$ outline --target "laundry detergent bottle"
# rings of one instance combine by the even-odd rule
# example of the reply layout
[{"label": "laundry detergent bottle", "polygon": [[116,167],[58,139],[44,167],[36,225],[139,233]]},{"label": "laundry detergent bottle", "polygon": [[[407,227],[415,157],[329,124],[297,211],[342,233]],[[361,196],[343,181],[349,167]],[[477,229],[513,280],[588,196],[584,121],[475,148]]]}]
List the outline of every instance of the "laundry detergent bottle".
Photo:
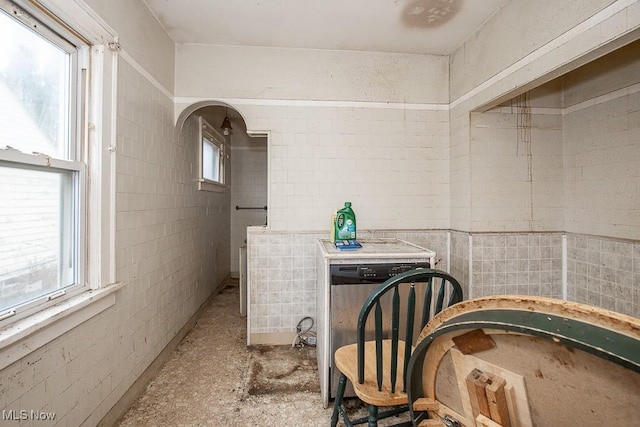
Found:
[{"label": "laundry detergent bottle", "polygon": [[344,208],[341,209],[336,212],[334,229],[335,235],[335,240],[356,240],[356,217],[351,207],[351,202],[345,202]]}]

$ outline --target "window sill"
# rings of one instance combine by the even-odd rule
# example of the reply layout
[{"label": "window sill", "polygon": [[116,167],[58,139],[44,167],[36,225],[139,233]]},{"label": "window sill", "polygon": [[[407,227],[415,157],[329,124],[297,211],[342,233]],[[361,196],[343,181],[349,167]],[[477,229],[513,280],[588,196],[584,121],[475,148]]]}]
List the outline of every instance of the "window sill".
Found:
[{"label": "window sill", "polygon": [[8,366],[55,339],[115,304],[115,292],[123,287],[125,283],[119,282],[103,288],[88,291],[13,323],[0,331],[0,370]]},{"label": "window sill", "polygon": [[222,192],[226,192],[229,186],[208,180],[204,179],[198,179],[198,189],[199,191]]}]

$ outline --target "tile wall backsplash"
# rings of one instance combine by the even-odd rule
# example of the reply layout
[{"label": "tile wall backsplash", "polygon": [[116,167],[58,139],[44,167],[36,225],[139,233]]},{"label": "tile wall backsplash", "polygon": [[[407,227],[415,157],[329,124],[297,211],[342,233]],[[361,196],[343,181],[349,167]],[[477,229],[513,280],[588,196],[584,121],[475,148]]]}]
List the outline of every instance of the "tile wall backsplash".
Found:
[{"label": "tile wall backsplash", "polygon": [[472,234],[472,297],[508,294],[532,295],[562,298],[562,233],[511,233],[509,234]]},{"label": "tile wall backsplash", "polygon": [[[397,238],[437,251],[437,268],[448,271],[460,281],[466,299],[484,296],[513,294],[563,298],[563,233],[470,233],[444,230],[378,230],[359,232],[359,238]],[[323,233],[285,233],[256,228],[249,230],[250,306],[250,334],[294,332],[298,321],[305,316],[315,317],[316,305],[316,239],[328,237]],[[640,317],[640,243],[567,234],[567,300],[580,302]]]},{"label": "tile wall backsplash", "polygon": [[307,315],[315,318],[316,282],[316,239],[325,236],[312,233],[273,233],[249,228],[247,233],[249,278],[248,288],[249,302],[248,300],[250,318],[248,322],[249,334],[266,333],[294,332],[298,321]]},{"label": "tile wall backsplash", "polygon": [[640,318],[640,242],[634,241],[628,241],[581,235],[569,235],[567,239],[567,266],[568,274],[567,281],[568,299],[601,307]]},{"label": "tile wall backsplash", "polygon": [[[295,332],[296,325],[304,316],[316,317],[316,288],[317,278],[316,261],[317,239],[328,237],[327,233],[282,233],[259,228],[249,228],[247,234],[248,245],[249,289],[249,334]],[[380,231],[361,231],[358,235],[358,239],[373,238],[398,238],[436,251],[439,262],[438,268],[446,270],[447,231]]]},{"label": "tile wall backsplash", "polygon": [[451,231],[450,265],[449,273],[459,281],[463,289],[463,294],[465,299],[468,299],[470,294],[469,285],[469,237],[468,233],[456,231]]}]

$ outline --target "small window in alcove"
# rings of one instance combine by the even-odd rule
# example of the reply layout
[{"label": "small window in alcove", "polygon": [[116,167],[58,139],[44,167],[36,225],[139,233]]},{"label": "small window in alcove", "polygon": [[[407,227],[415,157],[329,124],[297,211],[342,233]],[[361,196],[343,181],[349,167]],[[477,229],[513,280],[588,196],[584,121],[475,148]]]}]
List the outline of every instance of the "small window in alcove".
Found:
[{"label": "small window in alcove", "polygon": [[199,116],[200,127],[199,138],[200,165],[199,176],[200,190],[211,190],[216,191],[224,188],[225,180],[225,142],[224,137],[217,132],[208,122]]}]

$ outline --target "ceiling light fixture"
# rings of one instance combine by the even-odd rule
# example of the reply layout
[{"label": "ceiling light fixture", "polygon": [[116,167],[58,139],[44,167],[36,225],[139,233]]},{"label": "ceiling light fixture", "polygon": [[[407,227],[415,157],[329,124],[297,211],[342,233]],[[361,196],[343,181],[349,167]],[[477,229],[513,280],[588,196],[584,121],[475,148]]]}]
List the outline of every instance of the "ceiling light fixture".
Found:
[{"label": "ceiling light fixture", "polygon": [[225,111],[225,117],[220,127],[221,127],[222,130],[224,135],[226,136],[230,135],[232,128],[230,120],[227,115],[226,112],[226,108]]}]

